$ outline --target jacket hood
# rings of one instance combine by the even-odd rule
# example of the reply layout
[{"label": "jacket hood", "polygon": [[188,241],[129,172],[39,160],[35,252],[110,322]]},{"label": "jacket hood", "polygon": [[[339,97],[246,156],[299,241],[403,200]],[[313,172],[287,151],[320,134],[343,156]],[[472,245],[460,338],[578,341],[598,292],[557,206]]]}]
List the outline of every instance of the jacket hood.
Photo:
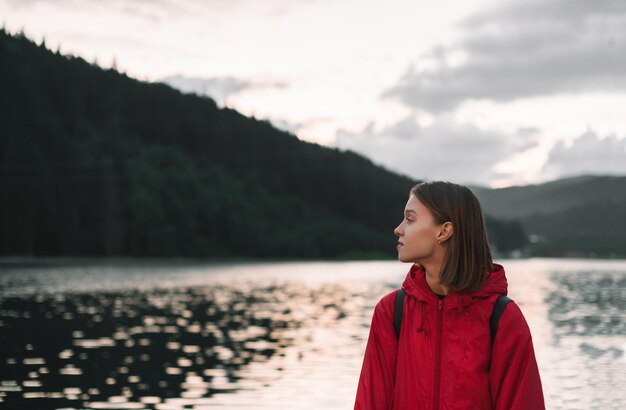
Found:
[{"label": "jacket hood", "polygon": [[[446,304],[449,308],[466,307],[473,304],[478,300],[501,294],[506,295],[508,285],[503,266],[494,263],[482,288],[476,292],[460,291],[455,291],[448,294],[445,299]],[[414,263],[411,267],[402,285],[402,288],[406,294],[417,299],[417,301],[425,303],[438,303],[439,299],[428,285],[425,276],[425,272],[420,265]]]}]

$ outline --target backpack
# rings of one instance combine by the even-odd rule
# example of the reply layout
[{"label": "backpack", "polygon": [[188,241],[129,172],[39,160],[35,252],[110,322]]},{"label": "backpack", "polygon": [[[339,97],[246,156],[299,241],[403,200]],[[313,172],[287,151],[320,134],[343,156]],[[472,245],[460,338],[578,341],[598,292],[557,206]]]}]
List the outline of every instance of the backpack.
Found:
[{"label": "backpack", "polygon": [[[490,320],[491,341],[492,346],[496,336],[499,321],[507,304],[513,300],[505,295],[500,295],[494,306]],[[400,331],[403,315],[403,304],[405,293],[401,287],[396,294],[395,302],[394,321],[393,322],[397,339],[399,339]]]}]

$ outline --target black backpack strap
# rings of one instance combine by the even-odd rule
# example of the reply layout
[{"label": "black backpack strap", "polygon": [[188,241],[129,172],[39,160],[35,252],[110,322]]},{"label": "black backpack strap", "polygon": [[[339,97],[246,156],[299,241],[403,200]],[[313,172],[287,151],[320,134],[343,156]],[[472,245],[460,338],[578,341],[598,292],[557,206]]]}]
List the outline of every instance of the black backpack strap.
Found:
[{"label": "black backpack strap", "polygon": [[513,301],[509,297],[505,295],[501,295],[498,299],[494,305],[493,311],[490,320],[491,342],[493,346],[493,342],[494,343],[498,328],[499,321],[502,315],[507,304]]},{"label": "black backpack strap", "polygon": [[396,337],[399,340],[400,331],[403,317],[403,310],[404,302],[403,304],[405,294],[404,290],[401,288],[397,291],[395,300],[394,319],[393,324],[395,329]]}]

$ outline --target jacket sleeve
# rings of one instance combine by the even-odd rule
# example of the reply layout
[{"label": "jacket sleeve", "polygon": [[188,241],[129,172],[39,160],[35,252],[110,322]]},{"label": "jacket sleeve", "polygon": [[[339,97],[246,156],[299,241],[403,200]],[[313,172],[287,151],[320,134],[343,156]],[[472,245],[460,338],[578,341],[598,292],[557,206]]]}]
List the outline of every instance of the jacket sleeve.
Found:
[{"label": "jacket sleeve", "polygon": [[529,328],[520,308],[512,301],[506,307],[499,323],[496,337],[492,350],[490,377],[492,403],[495,410],[524,410],[529,409],[538,410],[545,409],[542,387]]},{"label": "jacket sleeve", "polygon": [[376,306],[373,315],[368,339],[359,380],[354,410],[386,410],[391,409],[395,378],[397,346],[397,341],[393,324],[393,316],[395,308],[395,300],[396,290],[382,298]]}]

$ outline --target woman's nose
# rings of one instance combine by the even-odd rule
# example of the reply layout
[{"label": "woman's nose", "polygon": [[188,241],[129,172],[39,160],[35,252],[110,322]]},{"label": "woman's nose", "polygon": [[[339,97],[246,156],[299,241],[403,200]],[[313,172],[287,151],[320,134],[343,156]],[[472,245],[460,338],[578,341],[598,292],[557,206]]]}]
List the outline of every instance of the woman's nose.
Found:
[{"label": "woman's nose", "polygon": [[394,234],[399,237],[403,234],[402,233],[400,229],[400,226],[402,225],[400,225],[394,229]]}]

